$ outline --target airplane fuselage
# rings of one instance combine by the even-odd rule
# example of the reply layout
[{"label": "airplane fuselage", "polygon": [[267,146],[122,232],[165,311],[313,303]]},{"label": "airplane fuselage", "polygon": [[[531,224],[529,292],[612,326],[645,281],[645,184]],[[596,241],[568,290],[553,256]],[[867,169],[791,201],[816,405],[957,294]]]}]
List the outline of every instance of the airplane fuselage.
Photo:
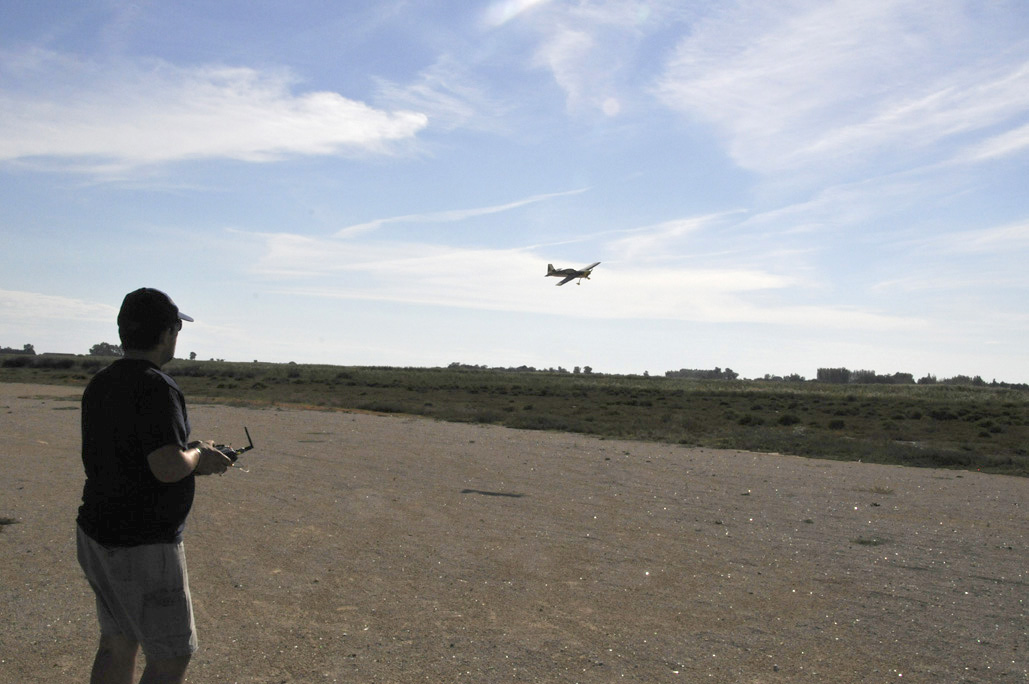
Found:
[{"label": "airplane fuselage", "polygon": [[567,268],[561,269],[555,269],[552,264],[548,264],[548,271],[546,276],[562,277],[564,279],[557,284],[558,286],[563,285],[572,280],[578,278],[580,283],[582,279],[589,279],[593,268],[600,264],[600,262],[596,262],[582,269]]}]

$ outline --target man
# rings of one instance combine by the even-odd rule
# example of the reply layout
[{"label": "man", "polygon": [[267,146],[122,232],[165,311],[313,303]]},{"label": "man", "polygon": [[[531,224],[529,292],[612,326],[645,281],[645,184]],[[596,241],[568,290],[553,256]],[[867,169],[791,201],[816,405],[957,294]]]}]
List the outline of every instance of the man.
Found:
[{"label": "man", "polygon": [[140,683],[181,682],[197,643],[181,535],[194,497],[194,475],[222,474],[232,462],[209,442],[187,442],[190,429],[183,394],[173,379],[160,370],[173,357],[182,321],[191,321],[164,292],[144,287],[125,296],[117,319],[124,356],[96,374],[82,396],[82,457],[86,478],[77,519],[78,560],[95,594],[101,638],[92,669],[91,684],[109,683],[128,684],[134,679],[136,656],[141,645],[147,661]]}]

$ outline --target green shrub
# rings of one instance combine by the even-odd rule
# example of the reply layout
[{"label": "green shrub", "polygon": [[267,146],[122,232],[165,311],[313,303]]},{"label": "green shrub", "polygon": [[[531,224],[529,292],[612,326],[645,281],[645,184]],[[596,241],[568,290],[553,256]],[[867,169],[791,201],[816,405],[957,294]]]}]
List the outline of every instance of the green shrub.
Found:
[{"label": "green shrub", "polygon": [[32,357],[25,355],[27,356],[14,356],[3,359],[2,368],[27,368],[33,366],[33,361]]}]

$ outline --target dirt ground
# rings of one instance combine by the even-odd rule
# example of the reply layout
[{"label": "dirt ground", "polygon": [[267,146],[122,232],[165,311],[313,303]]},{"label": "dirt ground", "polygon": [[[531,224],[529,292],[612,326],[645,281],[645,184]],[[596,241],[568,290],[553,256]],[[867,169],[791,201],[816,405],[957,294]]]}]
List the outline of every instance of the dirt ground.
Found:
[{"label": "dirt ground", "polygon": [[[248,425],[256,446],[233,471],[200,480],[185,544],[201,647],[191,663],[189,682],[291,683],[328,682],[1029,682],[1029,479],[966,472],[916,469],[612,440],[360,413],[194,406],[189,407],[194,436],[239,444]],[[77,388],[0,384],[0,630],[0,683],[85,682],[98,635],[92,597],[74,558],[74,518],[82,486]]]}]

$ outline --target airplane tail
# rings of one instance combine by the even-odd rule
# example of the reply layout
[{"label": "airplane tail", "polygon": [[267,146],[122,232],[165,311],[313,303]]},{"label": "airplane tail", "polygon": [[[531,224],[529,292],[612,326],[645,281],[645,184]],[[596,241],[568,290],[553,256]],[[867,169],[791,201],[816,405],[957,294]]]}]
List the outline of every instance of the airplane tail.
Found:
[{"label": "airplane tail", "polygon": [[547,275],[549,276],[554,274],[555,270],[552,264],[548,264],[548,271]]}]

